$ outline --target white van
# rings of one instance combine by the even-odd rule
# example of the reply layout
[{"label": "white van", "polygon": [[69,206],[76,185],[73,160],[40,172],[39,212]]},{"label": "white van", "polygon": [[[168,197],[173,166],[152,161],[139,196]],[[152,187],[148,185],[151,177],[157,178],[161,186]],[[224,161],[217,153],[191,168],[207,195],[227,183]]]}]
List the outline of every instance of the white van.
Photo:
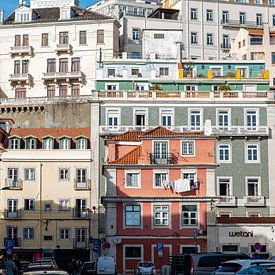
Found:
[{"label": "white van", "polygon": [[112,257],[106,256],[102,256],[98,258],[97,263],[97,274],[99,275],[101,274],[116,275],[116,263],[114,258]]}]

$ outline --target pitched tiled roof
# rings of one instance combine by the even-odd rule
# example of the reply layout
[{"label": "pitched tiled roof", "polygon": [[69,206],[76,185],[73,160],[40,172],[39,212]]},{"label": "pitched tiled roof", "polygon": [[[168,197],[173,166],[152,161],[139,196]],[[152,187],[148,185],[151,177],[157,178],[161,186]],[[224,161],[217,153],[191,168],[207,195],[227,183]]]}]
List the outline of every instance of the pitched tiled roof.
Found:
[{"label": "pitched tiled roof", "polygon": [[159,126],[151,130],[145,132],[137,131],[129,131],[127,132],[113,137],[112,140],[117,141],[129,141],[136,142],[140,141],[144,138],[162,138],[179,137],[189,138],[200,137],[204,137],[204,133],[202,132],[175,132],[161,126]]},{"label": "pitched tiled roof", "polygon": [[[47,8],[33,9],[34,13],[36,14],[36,18],[35,19],[31,21],[31,23],[40,22],[55,21],[59,21],[60,15],[60,8],[58,7],[54,7],[52,8]],[[72,7],[73,16],[72,16],[71,20],[100,20],[109,19],[112,18],[98,13],[96,12],[90,11],[76,7]],[[15,12],[13,12],[5,21],[6,24],[14,23],[15,19]]]},{"label": "pitched tiled roof", "polygon": [[68,136],[72,138],[73,140],[77,137],[82,136],[84,136],[90,139],[90,128],[12,128],[9,134],[11,136],[18,136],[22,138],[24,138],[29,136],[33,136],[37,138],[38,138],[38,140],[42,141],[43,137],[48,136],[52,136],[52,137],[57,139],[63,136]]},{"label": "pitched tiled roof", "polygon": [[142,151],[142,147],[141,146],[137,146],[137,147],[122,157],[118,159],[111,162],[108,163],[110,164],[138,164],[138,161],[140,157]]}]

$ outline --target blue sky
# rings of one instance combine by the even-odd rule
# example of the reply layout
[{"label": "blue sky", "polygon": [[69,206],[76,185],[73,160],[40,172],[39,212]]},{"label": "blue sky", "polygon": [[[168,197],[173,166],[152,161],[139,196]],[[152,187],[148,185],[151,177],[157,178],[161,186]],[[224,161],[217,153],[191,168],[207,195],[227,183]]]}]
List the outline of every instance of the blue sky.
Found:
[{"label": "blue sky", "polygon": [[[0,9],[3,9],[5,13],[5,17],[12,13],[12,12],[18,5],[19,0],[0,0]],[[98,1],[96,0],[80,0],[80,6],[82,7],[86,7]],[[28,0],[27,3],[29,2]]]}]

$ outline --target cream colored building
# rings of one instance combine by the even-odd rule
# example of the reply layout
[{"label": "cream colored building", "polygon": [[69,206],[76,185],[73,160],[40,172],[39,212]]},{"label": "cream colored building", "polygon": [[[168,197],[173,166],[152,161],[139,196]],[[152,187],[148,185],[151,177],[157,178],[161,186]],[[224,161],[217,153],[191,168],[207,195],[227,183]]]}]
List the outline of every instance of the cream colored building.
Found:
[{"label": "cream colored building", "polygon": [[90,11],[80,8],[76,0],[59,1],[55,0],[32,0],[29,7],[21,4],[6,20],[2,20],[0,24],[0,90],[3,97],[31,97],[85,95],[90,95],[95,85],[95,73],[96,65],[102,55],[107,54],[111,56],[119,51],[119,24],[115,19]]},{"label": "cream colored building", "polygon": [[2,152],[1,181],[1,221],[0,230],[2,238],[0,246],[4,250],[5,239],[14,240],[15,244],[14,252],[31,260],[35,257],[43,256],[44,257],[55,256],[58,261],[63,257],[70,259],[77,256],[89,258],[90,238],[98,238],[98,220],[97,216],[98,204],[98,186],[94,182],[92,173],[93,150],[91,149],[90,128],[47,128],[13,128],[6,142],[7,149]]}]

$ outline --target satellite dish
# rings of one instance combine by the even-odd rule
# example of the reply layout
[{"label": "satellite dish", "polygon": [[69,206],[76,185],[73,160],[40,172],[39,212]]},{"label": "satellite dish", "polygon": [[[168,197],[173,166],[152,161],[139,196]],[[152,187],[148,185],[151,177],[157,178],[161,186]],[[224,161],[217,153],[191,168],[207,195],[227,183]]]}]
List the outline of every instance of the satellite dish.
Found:
[{"label": "satellite dish", "polygon": [[212,128],[211,121],[212,120],[208,119],[205,121],[204,128],[204,133],[207,137],[208,136],[212,135]]}]

